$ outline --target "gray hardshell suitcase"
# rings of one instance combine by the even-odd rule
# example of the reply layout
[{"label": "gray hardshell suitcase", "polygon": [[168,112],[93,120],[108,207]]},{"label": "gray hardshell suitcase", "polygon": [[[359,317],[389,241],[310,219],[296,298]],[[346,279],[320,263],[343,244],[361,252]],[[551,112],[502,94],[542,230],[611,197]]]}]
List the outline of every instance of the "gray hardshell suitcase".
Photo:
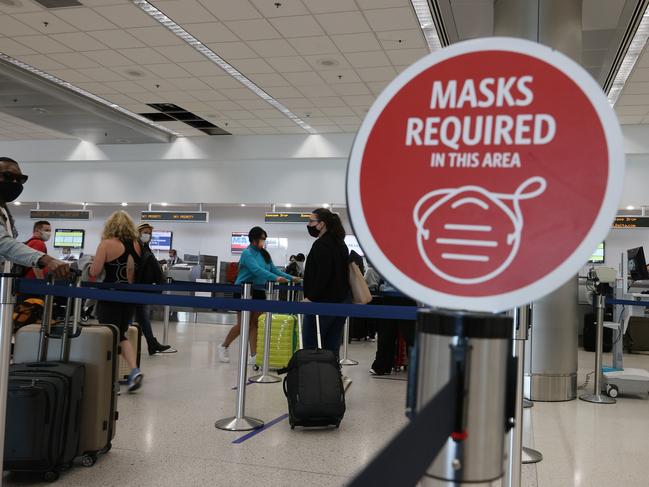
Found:
[{"label": "gray hardshell suitcase", "polygon": [[[70,345],[70,360],[85,364],[85,381],[84,394],[81,409],[81,432],[78,453],[84,466],[92,466],[95,462],[98,454],[109,451],[116,429],[116,421],[118,417],[117,407],[119,351],[119,332],[117,327],[112,325],[88,325],[79,327],[73,334]],[[15,344],[14,363],[23,363],[32,360],[39,341],[39,325],[28,325],[17,331]],[[47,360],[56,358],[60,355],[61,340],[50,339]],[[60,336],[61,328],[53,327],[50,338]]]}]

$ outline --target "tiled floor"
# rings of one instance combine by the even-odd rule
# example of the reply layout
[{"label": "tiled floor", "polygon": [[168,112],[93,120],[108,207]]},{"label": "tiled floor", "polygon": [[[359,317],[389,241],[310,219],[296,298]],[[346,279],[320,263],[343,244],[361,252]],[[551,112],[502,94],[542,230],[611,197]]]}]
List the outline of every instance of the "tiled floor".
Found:
[{"label": "tiled floor", "polygon": [[[144,387],[135,395],[122,394],[119,400],[120,419],[113,449],[91,468],[75,467],[61,476],[58,486],[265,486],[342,486],[404,423],[405,381],[373,378],[367,373],[376,345],[371,342],[354,342],[349,349],[353,357],[361,362],[359,366],[345,367],[344,372],[354,380],[347,394],[348,410],[339,430],[317,431],[291,431],[285,419],[238,445],[231,442],[245,434],[221,431],[214,428],[214,420],[234,414],[236,363],[222,364],[218,362],[216,348],[228,330],[225,325],[181,323],[171,327],[170,342],[180,350],[177,354],[152,357],[143,354]],[[523,467],[523,487],[602,486],[648,486],[645,465],[649,456],[649,403],[646,398],[624,398],[614,406],[597,406],[577,401],[555,404],[539,403],[526,412],[527,428],[525,444],[540,449],[546,458],[541,464]],[[270,421],[286,413],[286,402],[279,384],[254,384],[247,387],[247,415]],[[11,475],[4,478],[4,486],[42,484],[36,478]],[[649,357],[630,357],[628,366],[649,366]],[[583,369],[592,368],[592,354],[583,353],[579,358]]]}]

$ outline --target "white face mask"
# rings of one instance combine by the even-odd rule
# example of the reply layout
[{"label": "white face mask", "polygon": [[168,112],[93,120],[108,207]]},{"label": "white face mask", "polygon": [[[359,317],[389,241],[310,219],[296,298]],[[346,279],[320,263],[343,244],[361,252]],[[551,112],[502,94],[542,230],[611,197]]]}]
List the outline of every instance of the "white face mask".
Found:
[{"label": "white face mask", "polygon": [[144,243],[149,243],[151,239],[151,234],[146,233],[142,233],[141,235],[140,233],[140,240]]},{"label": "white face mask", "polygon": [[47,241],[50,239],[51,235],[51,231],[42,231],[40,232],[42,241],[46,242]]}]

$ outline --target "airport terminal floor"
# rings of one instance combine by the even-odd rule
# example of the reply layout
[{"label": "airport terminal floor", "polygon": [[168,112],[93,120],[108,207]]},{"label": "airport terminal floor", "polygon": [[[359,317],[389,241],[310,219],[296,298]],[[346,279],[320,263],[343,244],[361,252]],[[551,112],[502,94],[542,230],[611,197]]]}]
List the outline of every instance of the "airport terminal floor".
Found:
[{"label": "airport terminal floor", "polygon": [[[78,466],[64,473],[55,485],[63,486],[239,486],[262,485],[269,487],[297,486],[322,487],[345,485],[357,469],[367,462],[395,432],[405,424],[404,409],[406,386],[405,373],[373,378],[368,371],[377,346],[372,341],[352,341],[349,354],[361,364],[344,368],[344,374],[353,379],[347,393],[347,411],[339,430],[291,430],[286,419],[286,402],[280,384],[252,384],[247,387],[246,414],[269,422],[281,418],[275,424],[246,439],[246,432],[226,432],[214,428],[214,420],[234,414],[237,360],[225,365],[218,361],[217,349],[230,326],[211,323],[211,315],[199,314],[197,323],[190,321],[172,323],[169,336],[179,353],[152,356],[142,354],[142,369],[146,376],[143,388],[131,396],[122,390],[118,405],[120,416],[112,450],[99,458],[91,469]],[[535,402],[533,409],[525,409],[524,444],[542,451],[545,460],[535,465],[523,465],[523,487],[638,487],[647,485],[645,456],[649,418],[646,414],[649,401],[646,397],[620,397],[616,405],[596,405],[577,400],[558,403]],[[30,475],[5,474],[4,486],[50,485]],[[593,354],[581,350],[579,356],[579,385],[583,384],[587,372],[593,369]],[[633,354],[626,357],[628,365],[635,367],[649,367],[649,356]],[[162,336],[161,323],[156,323],[153,328]],[[238,348],[238,341],[233,343],[233,351]],[[611,358],[604,354],[605,364]]]}]

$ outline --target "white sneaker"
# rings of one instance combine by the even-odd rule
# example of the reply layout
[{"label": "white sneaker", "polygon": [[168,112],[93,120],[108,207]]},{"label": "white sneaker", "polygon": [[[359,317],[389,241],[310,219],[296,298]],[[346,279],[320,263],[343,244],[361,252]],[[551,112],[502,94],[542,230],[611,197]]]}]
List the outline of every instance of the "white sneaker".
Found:
[{"label": "white sneaker", "polygon": [[230,361],[229,353],[229,349],[221,344],[221,345],[218,346],[218,357],[220,362],[225,363],[229,363]]},{"label": "white sneaker", "polygon": [[250,355],[248,358],[248,365],[255,365],[256,363],[256,355]]}]

